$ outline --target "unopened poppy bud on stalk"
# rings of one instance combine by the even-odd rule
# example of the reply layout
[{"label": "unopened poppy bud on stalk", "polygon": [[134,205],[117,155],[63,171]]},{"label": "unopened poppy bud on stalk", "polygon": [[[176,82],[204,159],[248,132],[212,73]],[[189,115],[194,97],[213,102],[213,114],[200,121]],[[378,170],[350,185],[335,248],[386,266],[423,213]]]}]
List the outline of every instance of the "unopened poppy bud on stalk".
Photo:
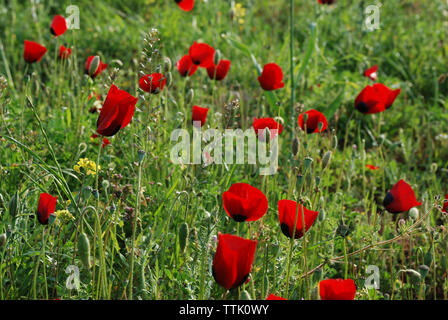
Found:
[{"label": "unopened poppy bud on stalk", "polygon": [[140,163],[143,162],[143,161],[145,157],[145,152],[142,150],[138,150],[138,159]]},{"label": "unopened poppy bud on stalk", "polygon": [[194,96],[194,90],[190,88],[186,94],[185,101],[186,104],[190,104],[193,100]]},{"label": "unopened poppy bud on stalk", "polygon": [[99,68],[100,64],[100,57],[95,55],[91,61],[90,65],[88,69],[88,72],[89,76],[93,77]]},{"label": "unopened poppy bud on stalk", "polygon": [[164,71],[166,72],[170,72],[172,68],[172,63],[170,58],[168,57],[164,57],[163,61]]},{"label": "unopened poppy bud on stalk", "polygon": [[297,156],[298,152],[299,154],[300,146],[300,142],[298,138],[297,137],[293,140],[292,147],[292,152],[293,156]]},{"label": "unopened poppy bud on stalk", "polygon": [[216,49],[214,56],[214,64],[217,65],[218,65],[221,59],[221,53],[219,49]]},{"label": "unopened poppy bud on stalk", "polygon": [[323,169],[327,168],[331,160],[332,153],[331,151],[327,151],[324,155],[322,159],[322,169]]},{"label": "unopened poppy bud on stalk", "polygon": [[415,207],[414,207],[410,209],[409,213],[409,217],[413,220],[414,220],[414,221],[418,219],[419,215],[419,210]]},{"label": "unopened poppy bud on stalk", "polygon": [[6,243],[7,239],[7,237],[5,233],[1,234],[0,235],[0,246],[2,246]]}]

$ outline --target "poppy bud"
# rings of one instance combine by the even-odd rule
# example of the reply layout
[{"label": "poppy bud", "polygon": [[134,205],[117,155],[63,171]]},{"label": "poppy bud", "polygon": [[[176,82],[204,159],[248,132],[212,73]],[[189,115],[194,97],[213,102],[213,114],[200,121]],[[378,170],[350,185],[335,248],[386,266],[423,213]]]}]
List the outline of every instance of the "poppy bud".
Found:
[{"label": "poppy bud", "polygon": [[170,72],[172,68],[172,63],[170,58],[168,57],[164,57],[163,61],[164,71],[166,72]]},{"label": "poppy bud", "polygon": [[404,270],[400,270],[400,271],[405,273],[409,276],[411,284],[414,285],[419,285],[421,281],[421,274],[418,272],[412,269],[408,269]]},{"label": "poppy bud", "polygon": [[188,224],[185,222],[184,222],[180,225],[179,230],[179,243],[180,251],[183,252],[184,252],[188,242],[188,237],[189,233]]},{"label": "poppy bud", "polygon": [[91,267],[90,248],[90,244],[89,240],[87,236],[83,231],[79,236],[78,241],[78,250],[80,258],[85,268],[90,269]]},{"label": "poppy bud", "polygon": [[252,299],[249,293],[247,292],[249,291],[243,290],[241,293],[241,300],[252,300]]},{"label": "poppy bud", "polygon": [[337,148],[338,144],[338,138],[335,134],[332,139],[332,148],[335,149]]},{"label": "poppy bud", "polygon": [[186,94],[185,99],[185,104],[191,104],[192,100],[193,102],[194,95],[194,91],[191,87]]},{"label": "poppy bud", "polygon": [[88,68],[88,74],[92,77],[98,71],[100,64],[100,57],[98,56],[94,56]]},{"label": "poppy bud", "polygon": [[109,65],[102,62],[101,61],[99,56],[89,56],[86,61],[85,67],[85,71],[92,79],[96,77],[102,73],[108,66]]},{"label": "poppy bud", "polygon": [[321,180],[320,176],[316,176],[315,179],[315,183],[317,187],[320,185]]},{"label": "poppy bud", "polygon": [[10,217],[15,217],[19,211],[20,201],[18,190],[12,197],[9,203],[9,213]]},{"label": "poppy bud", "polygon": [[415,207],[414,207],[410,209],[409,213],[409,217],[413,220],[414,220],[414,221],[418,219],[419,215],[419,210]]},{"label": "poppy bud", "polygon": [[298,138],[296,136],[294,140],[293,139],[292,148],[292,152],[293,156],[297,156],[298,153],[300,149],[300,142]]},{"label": "poppy bud", "polygon": [[428,273],[430,268],[426,265],[420,265],[419,268],[420,273],[423,278],[425,278],[426,277]]},{"label": "poppy bud", "polygon": [[93,195],[95,199],[99,199],[99,191],[96,189],[92,189],[92,195]]},{"label": "poppy bud", "polygon": [[331,160],[332,154],[332,152],[331,151],[327,151],[324,155],[322,159],[322,170],[326,169],[328,166]]},{"label": "poppy bud", "polygon": [[4,233],[2,234],[0,234],[0,246],[2,246],[6,243],[7,239],[7,235]]},{"label": "poppy bud", "polygon": [[218,65],[221,59],[221,53],[219,49],[218,48],[215,52],[214,59],[214,64],[217,65]]}]

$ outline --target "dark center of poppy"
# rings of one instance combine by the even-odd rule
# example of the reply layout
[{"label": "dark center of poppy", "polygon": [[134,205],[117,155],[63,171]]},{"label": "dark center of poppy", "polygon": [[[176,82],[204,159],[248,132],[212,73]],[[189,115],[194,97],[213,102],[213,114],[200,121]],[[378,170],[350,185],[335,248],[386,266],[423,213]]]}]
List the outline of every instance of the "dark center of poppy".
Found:
[{"label": "dark center of poppy", "polygon": [[389,191],[386,195],[385,199],[384,197],[383,205],[386,207],[394,201],[394,198],[390,192]]},{"label": "dark center of poppy", "polygon": [[179,3],[183,1],[184,0],[175,0],[176,3]]},{"label": "dark center of poppy", "polygon": [[233,215],[232,218],[237,222],[244,222],[247,218],[246,216],[239,214],[237,215]]},{"label": "dark center of poppy", "polygon": [[51,27],[50,26],[50,31],[52,35],[56,36],[56,34],[53,28]]},{"label": "dark center of poppy", "polygon": [[362,113],[367,113],[369,110],[369,108],[367,104],[363,102],[359,102],[356,106],[356,109]]},{"label": "dark center of poppy", "polygon": [[307,128],[307,133],[309,134],[314,132],[315,130],[315,128]]},{"label": "dark center of poppy", "polygon": [[286,223],[282,223],[281,226],[281,230],[283,234],[289,238],[291,238],[289,227]]}]

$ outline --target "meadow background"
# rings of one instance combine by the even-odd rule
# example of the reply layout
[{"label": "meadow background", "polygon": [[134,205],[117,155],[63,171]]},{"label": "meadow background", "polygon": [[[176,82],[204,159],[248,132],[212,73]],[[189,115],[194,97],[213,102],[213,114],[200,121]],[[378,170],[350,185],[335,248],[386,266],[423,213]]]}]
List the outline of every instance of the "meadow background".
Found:
[{"label": "meadow background", "polygon": [[[334,6],[323,6],[312,0],[295,0],[293,69],[295,102],[291,101],[289,1],[279,0],[235,1],[197,0],[193,12],[182,12],[174,1],[0,1],[0,73],[7,83],[0,93],[0,234],[5,233],[8,240],[0,246],[0,299],[238,299],[244,289],[253,299],[265,299],[268,294],[285,295],[290,299],[318,299],[317,284],[322,278],[354,278],[358,288],[356,299],[448,299],[446,216],[439,208],[448,189],[447,19],[448,3],[444,1],[383,0],[380,29],[370,32],[364,29],[364,8],[375,1],[338,1]],[[216,128],[250,128],[254,117],[282,117],[285,129],[280,138],[279,171],[273,176],[259,176],[257,165],[173,165],[169,159],[171,131],[183,127],[193,104],[210,108],[206,125]],[[112,82],[140,99],[132,123],[111,139],[111,144],[101,151],[99,177],[79,174],[73,169],[81,157],[97,162],[98,148],[90,137],[96,130],[97,115],[89,112],[96,100],[87,98],[94,91],[104,99]],[[226,295],[212,278],[211,267],[218,232],[235,234],[258,241],[250,282]],[[267,213],[260,221],[238,224],[229,218],[222,207],[222,194],[235,182],[246,182],[265,192],[270,205]],[[203,69],[190,78],[181,78],[174,65],[195,41],[207,43],[220,50],[222,58],[231,60],[230,72],[223,82],[211,82]],[[276,201],[286,198],[299,201],[321,214],[304,239],[294,241],[290,277],[286,279],[289,241],[280,231]],[[354,109],[354,98],[371,81],[362,75],[364,69],[379,64],[378,81],[402,91],[392,107],[382,114],[364,115]],[[384,210],[382,202],[387,191],[401,178],[413,186],[418,200],[423,202],[418,216],[392,215]],[[260,88],[251,54],[261,66],[272,61],[283,67],[285,88],[275,91],[276,104]],[[34,216],[41,191],[58,196],[57,210],[68,210],[74,219],[60,217],[50,226],[41,226]],[[315,109],[327,114],[329,130],[321,134],[307,135],[297,129],[297,111]],[[54,14],[65,15],[65,8],[72,3],[80,8],[80,30],[70,30],[56,39],[48,31]],[[155,71],[159,67],[173,78],[160,95],[147,95],[138,89],[139,71]],[[27,66],[23,58],[23,43],[26,38],[43,44],[49,49],[41,62]],[[86,268],[76,251],[81,218],[91,246],[92,268]],[[150,62],[141,55],[147,48],[143,37],[154,27],[159,31],[158,49],[161,57]],[[96,54],[110,67],[93,81],[84,72],[85,59]],[[379,266],[379,290],[364,288],[368,265]],[[72,264],[80,268],[80,289],[68,290],[66,268]],[[67,62],[56,59],[56,51],[61,43],[73,47],[73,54]],[[188,225],[187,246],[181,251],[179,227],[185,221]],[[322,156],[331,150],[331,164],[323,169]],[[300,140],[298,155],[291,154],[295,136]],[[239,98],[239,107],[231,112],[225,106]],[[305,156],[313,159],[311,170],[304,170]],[[369,171],[365,164],[380,166],[379,170]],[[137,216],[135,235],[132,227]],[[139,150],[146,152],[141,160]]]}]

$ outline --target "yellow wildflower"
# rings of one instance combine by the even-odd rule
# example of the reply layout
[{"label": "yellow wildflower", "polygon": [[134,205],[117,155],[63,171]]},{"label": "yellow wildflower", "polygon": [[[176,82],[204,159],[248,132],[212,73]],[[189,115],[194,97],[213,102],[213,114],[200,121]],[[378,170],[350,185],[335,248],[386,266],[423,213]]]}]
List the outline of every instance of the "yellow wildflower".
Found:
[{"label": "yellow wildflower", "polygon": [[74,216],[67,210],[57,210],[59,211],[55,211],[54,215],[56,216],[58,220],[65,221],[75,220]]},{"label": "yellow wildflower", "polygon": [[[95,162],[90,160],[87,158],[81,158],[78,162],[74,167],[74,170],[79,173],[81,173],[81,169],[83,169],[87,175],[96,175],[97,171],[97,167]],[[99,167],[98,165],[98,172],[101,168],[100,165]]]}]

